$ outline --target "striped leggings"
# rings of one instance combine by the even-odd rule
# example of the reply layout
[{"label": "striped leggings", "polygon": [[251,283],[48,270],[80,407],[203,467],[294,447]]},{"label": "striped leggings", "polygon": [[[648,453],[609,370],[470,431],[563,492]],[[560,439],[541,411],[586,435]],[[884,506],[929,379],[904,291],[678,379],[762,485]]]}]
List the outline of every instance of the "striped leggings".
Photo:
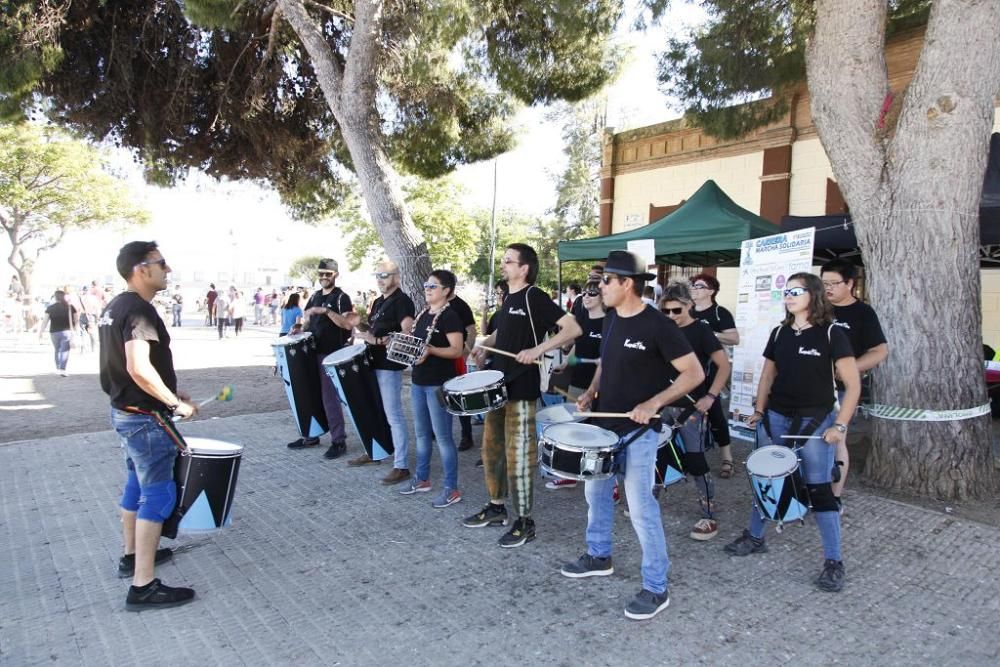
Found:
[{"label": "striped leggings", "polygon": [[518,516],[530,517],[532,509],[535,471],[537,466],[537,447],[535,418],[537,401],[509,401],[505,406],[487,413],[484,426],[482,452],[483,463],[486,486],[491,500],[501,502],[511,492],[514,509]]}]

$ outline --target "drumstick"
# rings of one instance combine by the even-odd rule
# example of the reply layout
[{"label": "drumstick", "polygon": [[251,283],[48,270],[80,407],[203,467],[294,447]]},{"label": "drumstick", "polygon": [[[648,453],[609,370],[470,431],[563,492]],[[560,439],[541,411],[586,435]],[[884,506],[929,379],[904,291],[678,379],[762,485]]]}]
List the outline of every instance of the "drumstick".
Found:
[{"label": "drumstick", "polygon": [[[577,412],[575,416],[582,418],[629,418],[629,413],[611,412]],[[651,417],[655,419],[660,418],[660,414],[656,414]]]},{"label": "drumstick", "polygon": [[233,386],[228,384],[223,386],[219,393],[212,397],[203,400],[197,403],[197,407],[200,408],[215,400],[226,402],[231,401],[233,397]]},{"label": "drumstick", "polygon": [[[484,345],[480,345],[479,347],[488,351],[505,356],[512,358],[516,358],[517,354]],[[540,365],[542,364],[541,360],[536,359],[533,363]]]},{"label": "drumstick", "polygon": [[560,387],[549,387],[552,391],[549,393],[556,393],[561,395],[574,401],[574,403],[576,399],[569,392],[565,390]]},{"label": "drumstick", "polygon": [[803,435],[783,435],[779,437],[784,439],[795,440],[821,439],[823,437],[819,435],[813,435],[809,436]]}]

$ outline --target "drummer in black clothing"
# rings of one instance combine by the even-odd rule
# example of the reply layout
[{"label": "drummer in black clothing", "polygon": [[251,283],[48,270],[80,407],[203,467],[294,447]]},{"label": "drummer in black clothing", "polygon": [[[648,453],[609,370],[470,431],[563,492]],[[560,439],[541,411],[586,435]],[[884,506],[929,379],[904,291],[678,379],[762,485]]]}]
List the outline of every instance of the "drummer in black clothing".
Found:
[{"label": "drummer in black clothing", "polygon": [[[693,349],[706,376],[704,383],[690,394],[695,400],[695,412],[682,427],[681,436],[685,451],[683,456],[684,472],[692,478],[699,494],[702,517],[695,524],[690,533],[690,538],[704,541],[715,537],[718,532],[718,522],[715,515],[714,498],[714,484],[704,452],[705,439],[703,433],[708,414],[717,401],[731,370],[731,366],[727,354],[709,326],[702,321],[694,319],[691,315],[692,298],[687,284],[672,281],[665,289],[661,301],[660,309],[679,327]],[[710,380],[708,369],[711,364],[715,365],[717,372]],[[682,407],[687,408],[690,403],[681,403]]]},{"label": "drummer in black clothing", "polygon": [[[320,288],[311,295],[303,312],[303,319],[307,323],[304,329],[312,332],[317,345],[317,364],[316,371],[319,375],[324,410],[327,416],[332,443],[323,457],[333,460],[346,452],[346,435],[344,419],[339,394],[332,381],[326,373],[322,362],[327,355],[343,347],[347,343],[356,320],[349,296],[334,284],[338,275],[338,263],[333,259],[326,258],[319,262],[317,272]],[[290,449],[299,449],[319,444],[319,438],[304,437],[287,444]]]},{"label": "drummer in black clothing", "polygon": [[[629,443],[623,452],[624,484],[632,524],[642,548],[642,590],[625,607],[626,617],[636,620],[650,619],[669,605],[668,580],[669,561],[659,506],[652,493],[659,433],[645,426],[660,423],[657,414],[699,386],[705,378],[699,362],[680,330],[657,310],[641,302],[643,283],[653,278],[637,255],[624,251],[612,251],[609,255],[602,280],[602,298],[605,306],[615,310],[604,318],[600,362],[590,386],[578,399],[577,406],[586,411],[597,397],[602,412],[621,412],[627,417],[593,420],[596,425],[612,431]],[[613,490],[616,480],[612,478],[587,481],[585,494],[588,503],[587,552],[576,561],[562,566],[562,575],[573,578],[610,575],[614,571],[611,557],[614,516]]]},{"label": "drummer in black clothing", "polygon": [[[869,305],[855,298],[853,293],[857,274],[856,266],[844,260],[834,260],[823,265],[821,269],[821,277],[827,298],[834,307],[834,324],[843,329],[847,335],[856,358],[857,369],[864,379],[866,373],[883,362],[888,357],[889,349],[877,315]],[[834,475],[833,492],[839,503],[849,468],[849,456],[846,442],[837,446],[835,465],[840,469]],[[838,392],[843,393],[843,384],[838,380]],[[862,385],[864,393],[865,381]]]},{"label": "drummer in black clothing", "polygon": [[[466,357],[472,352],[476,339],[476,324],[474,315],[470,306],[452,290],[449,306],[459,317],[463,326],[463,351],[461,356],[453,360],[457,376],[467,373]],[[462,414],[459,418],[461,433],[461,437],[457,449],[462,452],[473,448],[472,433],[472,425],[471,416]]]},{"label": "drummer in black clothing", "polygon": [[[691,309],[691,316],[708,324],[722,345],[731,346],[739,344],[739,333],[731,312],[716,302],[716,297],[720,288],[718,280],[710,274],[704,273],[690,277],[691,293],[694,303]],[[727,479],[732,477],[733,463],[728,423],[721,401],[715,400],[708,414],[709,432],[719,447],[721,462],[719,474],[720,478]],[[717,371],[715,364],[710,364],[708,370],[710,383],[714,381]],[[727,373],[722,387],[730,380]]]}]

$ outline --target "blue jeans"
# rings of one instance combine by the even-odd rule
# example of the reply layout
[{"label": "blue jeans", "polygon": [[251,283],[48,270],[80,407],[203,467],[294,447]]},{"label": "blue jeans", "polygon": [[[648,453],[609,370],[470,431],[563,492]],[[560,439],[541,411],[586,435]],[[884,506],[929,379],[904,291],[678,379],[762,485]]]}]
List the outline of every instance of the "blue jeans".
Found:
[{"label": "blue jeans", "polygon": [[408,469],[408,429],[401,398],[402,384],[402,372],[382,369],[376,369],[375,373],[379,388],[384,412],[390,427],[394,449],[394,469]]},{"label": "blue jeans", "polygon": [[416,440],[416,480],[425,482],[429,478],[432,441],[431,437],[432,431],[436,439],[444,473],[444,487],[457,489],[458,467],[457,449],[452,432],[452,415],[443,408],[438,400],[436,393],[438,386],[424,386],[413,384],[411,388],[412,407]]},{"label": "blue jeans", "polygon": [[72,331],[68,330],[62,331],[50,332],[50,338],[54,348],[54,357],[57,370],[62,371],[66,370],[68,360],[69,356],[72,336]]},{"label": "blue jeans", "polygon": [[[803,445],[798,451],[802,481],[808,485],[829,484],[832,480],[832,471],[837,446],[826,443],[821,437],[807,440],[785,441],[780,436],[789,434],[792,418],[771,410],[767,410],[765,416],[757,426],[757,437],[758,447],[771,444],[797,447]],[[825,557],[835,560],[840,560],[840,536],[839,513],[834,511],[814,512],[824,548]],[[765,532],[765,520],[754,505],[751,509],[749,531],[752,536],[759,539],[763,537]],[[837,411],[832,411],[820,420],[814,429],[802,429],[801,435],[820,435],[834,423],[837,415]],[[765,419],[770,429],[770,437],[764,427]]]},{"label": "blue jeans", "polygon": [[[642,548],[641,576],[643,588],[658,594],[667,590],[667,576],[670,565],[658,501],[652,496],[652,489],[655,482],[655,466],[659,433],[649,430],[626,448],[623,457],[625,463],[624,486],[632,524]],[[612,550],[612,532],[614,521],[613,489],[615,484],[615,477],[587,482],[585,486],[585,495],[589,506],[586,536],[589,555],[596,557],[610,557]]]},{"label": "blue jeans", "polygon": [[172,509],[172,503],[168,508],[160,507],[150,513],[143,506],[148,495],[156,493],[159,487],[172,487],[175,458],[179,452],[177,443],[154,416],[127,412],[111,408],[111,422],[120,439],[125,455],[125,463],[127,479],[120,504],[123,509],[137,513],[140,519],[161,522],[170,516],[168,511],[164,517],[161,510]]}]

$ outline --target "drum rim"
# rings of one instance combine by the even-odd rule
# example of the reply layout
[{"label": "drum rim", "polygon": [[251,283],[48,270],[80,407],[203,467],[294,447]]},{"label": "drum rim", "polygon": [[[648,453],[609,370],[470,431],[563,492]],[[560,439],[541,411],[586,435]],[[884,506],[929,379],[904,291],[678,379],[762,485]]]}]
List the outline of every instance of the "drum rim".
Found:
[{"label": "drum rim", "polygon": [[[748,475],[754,477],[765,479],[777,479],[786,477],[794,473],[800,466],[800,462],[798,457],[795,453],[794,449],[781,445],[776,445],[772,444],[763,446],[751,452],[748,456],[745,465]],[[791,469],[782,472],[778,474],[773,474],[757,473],[752,471],[749,466],[751,458],[756,454],[770,448],[774,448],[784,450],[791,454],[794,465]]]},{"label": "drum rim", "polygon": [[613,477],[616,473],[615,472],[601,473],[589,476],[577,475],[573,475],[544,464],[539,463],[539,467],[543,469],[547,473],[562,479],[577,481],[597,481]]},{"label": "drum rim", "polygon": [[272,347],[286,347],[295,343],[307,340],[313,336],[312,332],[307,331],[294,334],[286,334],[285,336],[281,336],[277,338],[271,343]]},{"label": "drum rim", "polygon": [[[542,431],[542,440],[556,444],[569,451],[599,451],[605,449],[614,449],[620,443],[620,437],[612,431],[597,426],[592,424],[587,424],[574,421],[568,422],[559,422],[546,425]],[[614,442],[608,445],[599,447],[594,447],[571,445],[563,445],[558,441],[546,438],[546,432],[551,428],[565,425],[582,426],[587,427],[587,430],[596,430],[601,432],[610,434],[615,438]]]},{"label": "drum rim", "polygon": [[[341,348],[330,353],[324,357],[322,363],[325,365],[338,366],[344,363],[352,361],[364,353],[367,347],[366,343],[358,343]],[[348,357],[346,357],[336,362],[330,359],[332,356],[349,349],[356,349],[356,353]]]},{"label": "drum rim", "polygon": [[[489,369],[476,371],[451,378],[442,385],[442,390],[447,393],[461,395],[467,395],[471,393],[476,393],[491,389],[497,388],[504,385],[504,374],[500,371]],[[496,374],[500,376],[497,380],[488,384],[462,390],[448,389],[449,384],[461,379],[469,377],[476,374]]]},{"label": "drum rim", "polygon": [[[213,438],[207,438],[199,436],[193,436],[185,439],[185,443],[189,456],[195,456],[217,458],[221,458],[241,456],[245,448],[244,446],[226,441]],[[236,449],[226,450],[228,451],[198,449],[198,441],[220,442]]]}]

